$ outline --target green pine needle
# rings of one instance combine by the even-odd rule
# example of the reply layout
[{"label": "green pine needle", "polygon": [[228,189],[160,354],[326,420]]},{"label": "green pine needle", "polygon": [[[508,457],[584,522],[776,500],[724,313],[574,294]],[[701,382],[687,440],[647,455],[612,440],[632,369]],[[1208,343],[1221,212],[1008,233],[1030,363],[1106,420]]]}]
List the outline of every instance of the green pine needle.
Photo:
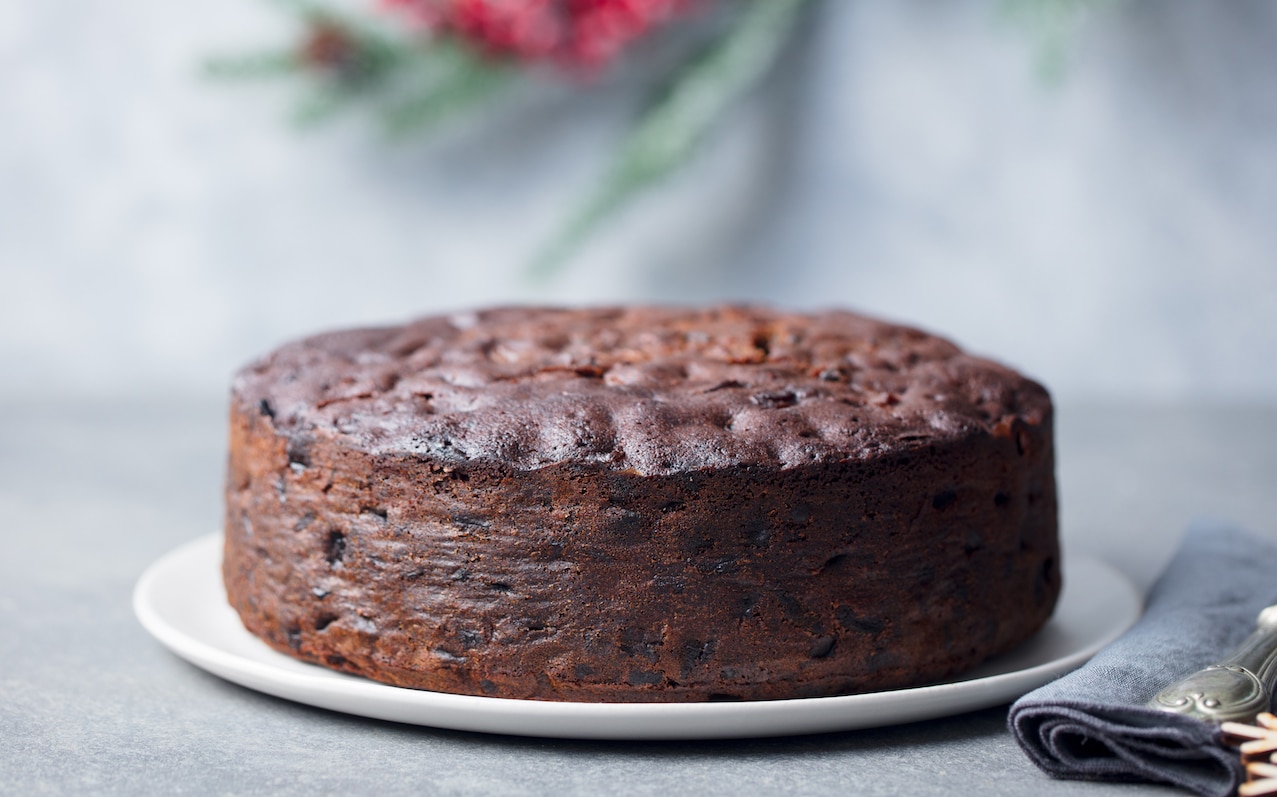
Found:
[{"label": "green pine needle", "polygon": [[291,112],[291,121],[297,127],[303,129],[310,128],[326,122],[349,106],[354,97],[350,92],[333,85],[324,85],[315,88],[298,102]]},{"label": "green pine needle", "polygon": [[752,0],[731,28],[698,59],[681,72],[664,97],[648,110],[622,145],[604,181],[533,262],[528,275],[542,281],[562,267],[597,227],[639,192],[669,174],[690,158],[716,121],[763,76],[776,59],[790,33],[799,11],[809,0]]},{"label": "green pine needle", "polygon": [[336,31],[345,39],[349,57],[328,61],[316,60],[306,51],[308,38],[290,50],[277,50],[211,59],[204,66],[209,77],[225,79],[254,79],[297,74],[306,85],[308,91],[290,115],[298,127],[312,127],[349,108],[364,106],[383,116],[388,133],[396,136],[432,127],[479,104],[505,85],[514,69],[484,58],[472,48],[446,38],[424,41],[415,35],[406,37],[311,0],[274,0],[274,4],[301,19],[310,37],[325,29]]},{"label": "green pine needle", "polygon": [[426,77],[427,81],[406,99],[393,104],[383,113],[387,132],[396,137],[427,130],[486,101],[509,83],[512,73],[510,67],[485,58],[465,45],[439,40],[422,51],[413,69]]},{"label": "green pine needle", "polygon": [[409,45],[386,39],[367,32],[350,30],[349,34],[353,37],[352,49],[354,56],[350,62],[336,65],[326,70],[307,69],[311,85],[310,92],[293,111],[292,121],[300,127],[310,127],[326,121],[344,109],[363,103],[374,102],[388,91],[401,76],[408,61],[407,52]]},{"label": "green pine needle", "polygon": [[272,50],[231,56],[216,57],[208,59],[203,66],[204,73],[210,78],[234,80],[268,78],[296,74],[302,67],[296,52]]},{"label": "green pine needle", "polygon": [[1091,13],[1106,6],[1113,6],[1120,0],[1002,0],[1001,9],[1004,16],[1013,23],[1029,31],[1037,40],[1036,62],[1039,74],[1047,81],[1056,82],[1062,79],[1067,68],[1069,51],[1075,32]]},{"label": "green pine needle", "polygon": [[283,12],[314,19],[331,19],[349,23],[354,21],[353,17],[337,11],[330,2],[315,2],[315,0],[269,0],[270,4],[278,7]]}]

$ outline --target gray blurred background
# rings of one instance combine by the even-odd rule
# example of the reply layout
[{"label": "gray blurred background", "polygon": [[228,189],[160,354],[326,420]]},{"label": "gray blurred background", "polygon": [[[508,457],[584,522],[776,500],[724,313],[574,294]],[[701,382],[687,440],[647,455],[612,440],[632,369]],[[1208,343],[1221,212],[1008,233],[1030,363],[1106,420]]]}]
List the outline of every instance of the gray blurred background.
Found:
[{"label": "gray blurred background", "polygon": [[505,302],[766,300],[796,307],[848,306],[929,328],[1026,370],[1066,400],[1271,402],[1276,399],[1277,199],[1277,4],[1263,1],[1142,0],[1106,6],[1072,33],[1063,77],[1043,78],[1039,38],[1001,13],[999,3],[944,0],[828,0],[748,106],[738,109],[694,166],[647,195],[593,241],[557,279],[537,286],[522,277],[529,257],[604,166],[610,147],[642,105],[644,82],[625,73],[580,87],[539,80],[476,123],[459,125],[428,143],[389,144],[358,118],[300,136],[286,121],[289,87],[211,85],[198,76],[203,56],[286,39],[290,19],[255,0],[195,5],[153,0],[0,1],[0,397],[185,395],[221,398],[234,367],[286,339],[333,326],[389,322],[436,310]]}]

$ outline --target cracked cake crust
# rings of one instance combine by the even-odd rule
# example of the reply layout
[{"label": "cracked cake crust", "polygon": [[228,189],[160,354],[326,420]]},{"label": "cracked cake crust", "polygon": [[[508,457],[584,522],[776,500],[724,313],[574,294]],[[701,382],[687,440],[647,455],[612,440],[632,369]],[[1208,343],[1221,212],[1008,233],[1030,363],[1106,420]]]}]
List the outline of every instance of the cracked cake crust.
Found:
[{"label": "cracked cake crust", "polygon": [[229,598],[249,630],[289,655],[389,683],[455,693],[561,700],[640,701],[785,698],[871,691],[945,678],[1015,645],[1045,623],[1060,589],[1050,399],[1040,385],[929,334],[843,312],[802,315],[755,307],[707,308],[502,309],[428,318],[398,327],[328,333],[285,346],[239,372],[233,384],[224,571]]}]

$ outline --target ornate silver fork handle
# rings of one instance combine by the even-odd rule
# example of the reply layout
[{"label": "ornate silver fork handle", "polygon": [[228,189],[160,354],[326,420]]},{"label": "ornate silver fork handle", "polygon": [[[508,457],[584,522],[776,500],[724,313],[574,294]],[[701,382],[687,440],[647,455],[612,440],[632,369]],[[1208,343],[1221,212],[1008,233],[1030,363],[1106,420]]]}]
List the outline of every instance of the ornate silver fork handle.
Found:
[{"label": "ornate silver fork handle", "polygon": [[1250,721],[1258,714],[1269,710],[1272,702],[1274,677],[1277,673],[1277,605],[1266,607],[1259,615],[1255,631],[1224,661],[1207,667],[1163,689],[1149,702],[1149,706],[1169,712],[1184,714],[1211,722]]}]

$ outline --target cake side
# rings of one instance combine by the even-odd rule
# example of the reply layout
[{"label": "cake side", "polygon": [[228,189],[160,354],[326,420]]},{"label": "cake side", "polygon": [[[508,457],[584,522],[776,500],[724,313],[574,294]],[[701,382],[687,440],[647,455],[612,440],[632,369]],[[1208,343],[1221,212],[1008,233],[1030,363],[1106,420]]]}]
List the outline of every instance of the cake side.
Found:
[{"label": "cake side", "polygon": [[761,699],[870,691],[944,678],[1013,646],[1045,623],[1060,588],[1050,444],[1044,427],[1017,429],[1015,434],[831,467],[646,477],[564,466],[520,473],[484,465],[468,469],[407,457],[362,458],[335,446],[315,445],[304,469],[289,467],[287,443],[272,432],[268,417],[237,416],[241,454],[233,461],[226,562],[228,592],[249,629],[286,653],[399,685],[460,693],[573,700]]},{"label": "cake side", "polygon": [[[1060,587],[1050,403],[1045,390],[1005,369],[962,354],[942,340],[856,318],[846,327],[919,344],[892,363],[851,333],[831,344],[842,358],[786,357],[774,342],[758,362],[709,361],[700,380],[694,358],[662,377],[611,386],[601,377],[636,363],[527,372],[504,379],[529,407],[514,413],[508,400],[454,407],[472,388],[412,392],[430,379],[402,368],[372,391],[367,370],[386,367],[377,354],[414,336],[444,338],[453,320],[430,319],[404,328],[343,333],[287,347],[242,373],[234,389],[227,497],[225,577],[231,602],[251,631],[290,655],[395,684],[457,693],[565,700],[620,701],[784,698],[872,691],[945,678],[1017,644],[1047,621]],[[440,420],[440,393],[458,417]],[[733,447],[710,438],[720,432],[744,440]],[[749,322],[777,329],[778,314]],[[515,338],[484,342],[489,354]],[[612,453],[596,438],[610,428]],[[665,362],[638,363],[660,375]],[[750,346],[763,335],[746,325]]]}]

